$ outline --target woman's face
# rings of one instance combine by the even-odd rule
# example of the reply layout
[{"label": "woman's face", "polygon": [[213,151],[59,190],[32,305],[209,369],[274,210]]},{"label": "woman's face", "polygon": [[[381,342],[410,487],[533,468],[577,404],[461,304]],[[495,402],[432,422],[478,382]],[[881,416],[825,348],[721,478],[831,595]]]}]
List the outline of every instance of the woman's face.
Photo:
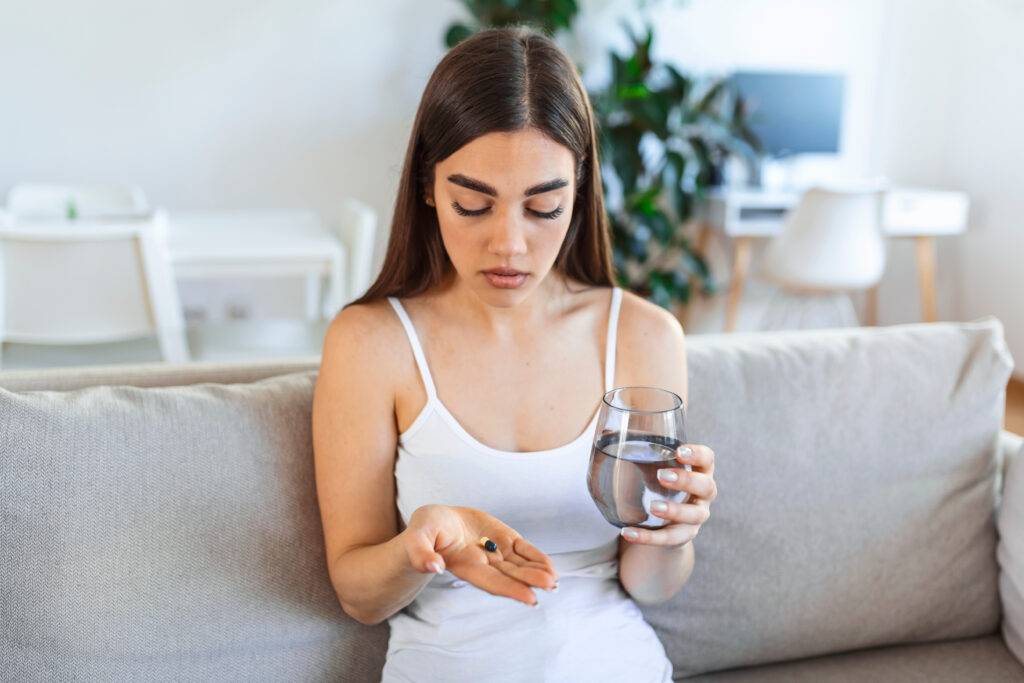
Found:
[{"label": "woman's face", "polygon": [[486,303],[502,307],[516,306],[534,292],[551,270],[568,230],[575,196],[575,157],[569,149],[533,129],[509,133],[489,133],[475,139],[435,166],[432,200],[436,206],[442,240],[453,266],[464,283]]}]

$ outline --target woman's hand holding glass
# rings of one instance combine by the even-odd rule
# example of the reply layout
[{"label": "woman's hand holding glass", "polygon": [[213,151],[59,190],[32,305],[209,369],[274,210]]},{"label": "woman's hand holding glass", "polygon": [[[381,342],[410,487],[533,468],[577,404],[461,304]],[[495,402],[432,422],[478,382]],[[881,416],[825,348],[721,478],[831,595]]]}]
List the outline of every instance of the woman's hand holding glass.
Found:
[{"label": "woman's hand holding glass", "polygon": [[[666,525],[655,530],[632,527],[623,528],[622,534],[626,539],[635,543],[658,546],[681,546],[692,541],[710,515],[709,506],[717,495],[717,487],[714,478],[714,452],[706,446],[691,444],[680,446],[676,451],[676,459],[681,467],[666,467],[659,469],[657,474],[659,483],[666,488],[689,493],[684,502],[654,501],[649,505],[652,514],[667,521]],[[684,469],[687,464],[691,469]]]},{"label": "woman's hand holding glass", "polygon": [[[406,551],[413,568],[425,573],[440,573],[446,570],[455,576],[493,594],[508,597],[530,605],[538,603],[532,588],[551,590],[557,587],[558,576],[550,559],[510,527],[487,513],[473,508],[436,505],[425,505],[414,512],[404,533]],[[494,551],[488,551],[479,542],[485,536],[498,546]]]}]

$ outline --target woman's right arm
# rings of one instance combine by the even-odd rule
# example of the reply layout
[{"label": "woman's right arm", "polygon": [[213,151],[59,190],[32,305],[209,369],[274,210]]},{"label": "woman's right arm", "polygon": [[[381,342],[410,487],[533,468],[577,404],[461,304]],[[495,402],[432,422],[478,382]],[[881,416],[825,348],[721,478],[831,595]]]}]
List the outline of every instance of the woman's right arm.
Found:
[{"label": "woman's right arm", "polygon": [[[558,578],[550,559],[511,528],[485,512],[473,508],[432,505],[421,506],[409,517],[408,527],[399,534],[395,500],[394,461],[398,436],[395,414],[395,398],[403,377],[416,376],[411,367],[402,372],[401,363],[415,364],[399,322],[387,309],[371,305],[350,307],[336,316],[326,335],[313,405],[313,439],[317,490],[325,538],[329,574],[339,600],[346,613],[365,624],[378,624],[413,601],[435,572],[446,570],[483,590],[533,605],[537,600],[532,588],[554,589]],[[485,551],[477,542],[484,535],[497,544],[495,551]]]},{"label": "woman's right arm", "polygon": [[314,397],[312,423],[317,491],[324,532],[329,575],[344,612],[365,624],[379,623],[411,602],[433,575],[424,567],[414,567],[405,548],[405,539],[398,533],[395,509],[394,460],[398,436],[394,415],[397,360],[403,357],[388,329],[394,322],[387,318],[388,311],[372,306],[353,306],[338,314],[327,330]]}]

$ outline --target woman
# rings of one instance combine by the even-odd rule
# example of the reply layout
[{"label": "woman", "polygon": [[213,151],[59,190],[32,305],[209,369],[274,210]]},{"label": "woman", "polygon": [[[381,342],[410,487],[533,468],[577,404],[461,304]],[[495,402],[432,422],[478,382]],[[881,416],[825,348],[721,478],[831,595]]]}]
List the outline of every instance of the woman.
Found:
[{"label": "woman", "polygon": [[693,541],[715,496],[713,452],[699,444],[678,449],[679,467],[665,468],[664,485],[692,493],[690,503],[666,505],[657,515],[668,521],[661,530],[624,529],[621,536],[601,515],[586,491],[586,473],[601,395],[614,386],[655,385],[687,396],[683,332],[674,318],[650,303],[613,287],[592,113],[575,68],[550,40],[534,33],[507,29],[484,32],[463,42],[443,57],[427,86],[412,130],[383,271],[366,295],[337,315],[325,340],[313,414],[316,472],[330,574],[343,610],[366,625],[388,620],[392,625],[384,681],[626,681],[671,681],[672,664],[633,601],[651,604],[669,599],[687,581],[694,563]]}]

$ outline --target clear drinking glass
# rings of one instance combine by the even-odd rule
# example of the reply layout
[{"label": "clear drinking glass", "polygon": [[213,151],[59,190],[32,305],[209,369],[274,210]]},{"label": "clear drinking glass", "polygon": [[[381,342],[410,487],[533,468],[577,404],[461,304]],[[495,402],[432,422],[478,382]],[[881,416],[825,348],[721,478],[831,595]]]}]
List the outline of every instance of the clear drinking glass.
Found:
[{"label": "clear drinking glass", "polygon": [[666,524],[667,520],[651,514],[650,505],[655,500],[685,502],[689,496],[684,492],[664,487],[657,477],[658,469],[672,467],[690,469],[689,465],[681,465],[676,459],[676,448],[686,443],[683,399],[671,391],[650,387],[625,387],[614,389],[605,395],[599,411],[598,422],[587,478],[589,492],[604,517],[614,526],[656,529]]}]

